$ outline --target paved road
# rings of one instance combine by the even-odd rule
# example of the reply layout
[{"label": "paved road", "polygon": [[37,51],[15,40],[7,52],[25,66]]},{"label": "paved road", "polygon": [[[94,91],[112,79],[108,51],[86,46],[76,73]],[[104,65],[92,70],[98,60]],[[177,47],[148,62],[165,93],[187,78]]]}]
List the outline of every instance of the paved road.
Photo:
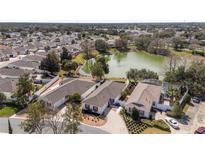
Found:
[{"label": "paved road", "polygon": [[[79,134],[109,134],[109,133],[100,129],[88,126],[82,124],[80,127],[81,131]],[[20,127],[20,125],[23,120],[17,119],[18,118],[12,119],[11,117],[10,122],[12,126],[13,132],[13,134],[25,134],[25,132]],[[0,118],[0,133],[8,133],[8,118]],[[43,131],[44,134],[50,134],[53,132],[50,129],[46,128]]]}]

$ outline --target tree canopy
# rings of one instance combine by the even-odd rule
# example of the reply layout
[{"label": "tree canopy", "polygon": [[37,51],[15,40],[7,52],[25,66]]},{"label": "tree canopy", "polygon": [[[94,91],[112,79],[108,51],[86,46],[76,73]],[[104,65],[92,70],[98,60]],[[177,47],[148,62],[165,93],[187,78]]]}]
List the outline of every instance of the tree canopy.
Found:
[{"label": "tree canopy", "polygon": [[107,50],[107,45],[105,41],[101,39],[99,39],[95,41],[95,46],[96,50],[100,51],[98,52],[105,53]]},{"label": "tree canopy", "polygon": [[158,74],[154,72],[149,70],[143,69],[140,70],[136,69],[130,69],[127,73],[127,78],[132,81],[137,82],[140,80],[149,79],[157,79],[160,77],[157,75]]},{"label": "tree canopy", "polygon": [[59,71],[60,70],[59,57],[54,51],[50,53],[49,53],[46,58],[44,58],[41,62],[40,68],[43,70],[46,70],[50,72],[55,73]]}]

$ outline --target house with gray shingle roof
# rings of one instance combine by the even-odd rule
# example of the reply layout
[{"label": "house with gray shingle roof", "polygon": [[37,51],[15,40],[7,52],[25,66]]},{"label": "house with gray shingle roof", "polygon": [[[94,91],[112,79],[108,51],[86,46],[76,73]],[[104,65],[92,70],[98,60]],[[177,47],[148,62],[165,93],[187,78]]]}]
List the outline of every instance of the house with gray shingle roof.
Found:
[{"label": "house with gray shingle roof", "polygon": [[38,62],[29,61],[23,60],[19,60],[14,62],[13,62],[9,64],[8,65],[9,68],[17,68],[31,70],[38,70],[40,65],[40,63]]},{"label": "house with gray shingle roof", "polygon": [[3,78],[17,79],[20,78],[21,75],[28,74],[30,74],[34,71],[28,70],[26,70],[14,68],[0,68],[0,77]]},{"label": "house with gray shingle roof", "polygon": [[111,104],[115,102],[119,99],[124,88],[126,88],[126,84],[113,81],[107,80],[109,81],[106,81],[101,85],[92,93],[86,98],[82,101],[82,106],[83,110],[84,110],[95,113],[102,115],[107,107],[108,107],[110,103],[112,103]]},{"label": "house with gray shingle roof", "polygon": [[4,93],[7,98],[11,98],[12,94],[17,90],[17,80],[12,79],[8,79],[0,78],[0,92]]},{"label": "house with gray shingle roof", "polygon": [[56,89],[52,90],[49,92],[45,94],[40,96],[39,99],[45,101],[48,106],[54,108],[56,108],[60,106],[66,102],[69,98],[69,96],[75,94],[73,93],[78,93],[81,95],[81,99],[83,99],[89,95],[90,93],[96,89],[95,82],[91,81],[76,79],[70,79],[70,80],[60,86]]}]

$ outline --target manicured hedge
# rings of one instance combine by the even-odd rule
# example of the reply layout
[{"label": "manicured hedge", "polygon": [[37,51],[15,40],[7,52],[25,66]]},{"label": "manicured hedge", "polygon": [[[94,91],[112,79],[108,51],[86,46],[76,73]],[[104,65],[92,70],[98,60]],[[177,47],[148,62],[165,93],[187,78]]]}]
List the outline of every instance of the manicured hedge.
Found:
[{"label": "manicured hedge", "polygon": [[170,131],[170,127],[162,120],[153,120],[143,119],[140,121],[150,127],[153,127],[158,128],[165,131]]}]

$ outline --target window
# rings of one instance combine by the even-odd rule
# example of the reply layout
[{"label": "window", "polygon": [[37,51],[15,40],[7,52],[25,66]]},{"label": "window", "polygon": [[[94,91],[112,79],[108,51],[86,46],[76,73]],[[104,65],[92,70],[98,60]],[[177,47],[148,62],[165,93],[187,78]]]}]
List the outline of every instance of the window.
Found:
[{"label": "window", "polygon": [[93,107],[93,111],[96,112],[98,111],[98,107],[94,106]]},{"label": "window", "polygon": [[90,106],[87,104],[85,104],[85,109],[90,110]]}]

